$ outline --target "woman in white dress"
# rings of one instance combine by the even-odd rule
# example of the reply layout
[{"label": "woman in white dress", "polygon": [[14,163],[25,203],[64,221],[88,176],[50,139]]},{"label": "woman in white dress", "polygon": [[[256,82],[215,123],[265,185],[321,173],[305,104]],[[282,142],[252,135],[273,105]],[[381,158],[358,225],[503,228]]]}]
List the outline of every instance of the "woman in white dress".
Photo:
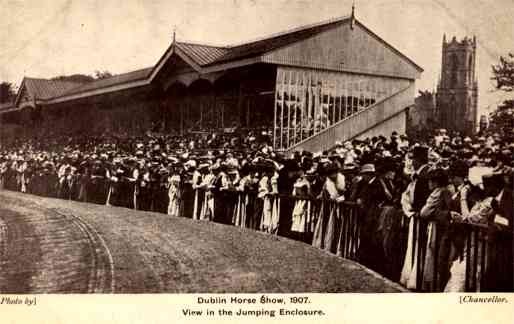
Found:
[{"label": "woman in white dress", "polygon": [[205,220],[212,221],[214,218],[214,194],[213,190],[215,189],[215,183],[217,176],[218,171],[219,173],[219,165],[216,163],[209,167],[209,171],[203,178],[203,180],[200,186],[202,187],[205,192],[204,197],[204,202],[203,202],[200,214],[200,220]]},{"label": "woman in white dress", "polygon": [[278,200],[276,196],[278,192],[277,184],[278,174],[274,171],[274,166],[271,164],[264,167],[265,173],[259,182],[258,197],[263,200],[263,208],[260,226],[261,231],[269,233],[276,234],[278,227],[278,222],[279,218],[278,211]]},{"label": "woman in white dress", "polygon": [[208,172],[209,164],[204,163],[199,165],[197,170],[194,171],[192,181],[192,189],[194,190],[193,219],[197,220],[201,219],[201,213],[204,201],[205,196],[205,192],[203,184],[203,178]]},{"label": "woman in white dress", "polygon": [[176,169],[172,167],[171,173],[168,179],[168,187],[169,185],[168,192],[169,200],[168,211],[168,215],[177,217],[180,216],[181,196],[181,178]]},{"label": "woman in white dress", "polygon": [[[292,219],[291,230],[294,236],[303,241],[305,239],[305,235],[309,230],[310,226],[311,204],[310,200],[306,199],[298,199],[295,203],[293,210]],[[307,197],[311,195],[310,183],[304,175],[302,170],[300,173],[300,177],[296,181],[293,186],[293,196],[303,197]]]},{"label": "woman in white dress", "polygon": [[248,164],[246,164],[240,169],[240,174],[241,178],[235,188],[237,192],[237,201],[232,222],[235,226],[246,227],[247,221],[247,210],[249,203],[248,189],[249,189],[253,182],[252,174],[251,173]]}]

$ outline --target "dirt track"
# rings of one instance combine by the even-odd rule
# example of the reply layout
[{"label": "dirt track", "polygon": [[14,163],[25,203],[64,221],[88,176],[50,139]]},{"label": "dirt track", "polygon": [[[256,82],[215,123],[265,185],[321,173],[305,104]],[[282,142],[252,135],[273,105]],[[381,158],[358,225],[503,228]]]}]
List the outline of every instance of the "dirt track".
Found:
[{"label": "dirt track", "polygon": [[102,293],[202,292],[206,293],[297,292],[396,292],[402,290],[399,286],[379,277],[356,263],[336,257],[302,243],[245,229],[224,225],[181,218],[175,218],[162,214],[133,211],[126,209],[44,198],[5,191],[0,191],[0,293]]}]

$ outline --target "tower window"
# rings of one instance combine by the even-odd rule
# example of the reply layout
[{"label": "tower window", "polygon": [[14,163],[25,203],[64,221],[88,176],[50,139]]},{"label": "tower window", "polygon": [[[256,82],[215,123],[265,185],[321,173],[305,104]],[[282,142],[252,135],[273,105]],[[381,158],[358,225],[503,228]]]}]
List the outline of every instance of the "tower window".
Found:
[{"label": "tower window", "polygon": [[472,62],[473,64],[472,56],[471,54],[469,58],[468,69],[469,83],[472,83],[473,81],[473,69],[474,71],[473,67]]},{"label": "tower window", "polygon": [[457,85],[458,63],[458,59],[456,54],[455,53],[450,56],[450,87],[454,87]]}]

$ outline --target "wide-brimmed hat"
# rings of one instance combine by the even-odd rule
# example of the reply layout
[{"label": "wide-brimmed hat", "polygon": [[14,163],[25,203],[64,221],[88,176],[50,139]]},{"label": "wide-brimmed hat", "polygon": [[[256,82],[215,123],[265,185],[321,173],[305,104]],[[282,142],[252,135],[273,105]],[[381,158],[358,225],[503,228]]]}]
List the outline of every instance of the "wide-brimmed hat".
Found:
[{"label": "wide-brimmed hat", "polygon": [[210,164],[208,163],[201,163],[200,165],[199,163],[197,170],[201,171],[202,170],[207,170],[209,168]]},{"label": "wide-brimmed hat", "polygon": [[194,169],[195,168],[197,167],[197,162],[194,160],[188,160],[184,165],[185,167]]},{"label": "wide-brimmed hat", "polygon": [[369,164],[365,164],[361,167],[360,172],[361,174],[368,173],[375,173],[376,171],[374,164],[368,163]]},{"label": "wide-brimmed hat", "polygon": [[358,169],[358,168],[357,164],[356,164],[352,162],[347,162],[343,164],[343,170],[346,171],[354,171]]},{"label": "wide-brimmed hat", "polygon": [[394,159],[393,157],[385,157],[376,162],[377,163],[376,168],[378,172],[385,173],[391,171],[396,171],[398,168],[397,164]]},{"label": "wide-brimmed hat", "polygon": [[424,146],[415,146],[412,150],[412,159],[417,160],[427,161],[428,159],[428,148]]},{"label": "wide-brimmed hat", "polygon": [[293,172],[294,171],[298,171],[300,168],[298,164],[295,160],[289,159],[283,161],[284,168],[285,170]]},{"label": "wide-brimmed hat", "polygon": [[337,164],[333,163],[326,163],[323,167],[322,169],[324,174],[327,175],[333,174],[339,171],[339,168]]}]

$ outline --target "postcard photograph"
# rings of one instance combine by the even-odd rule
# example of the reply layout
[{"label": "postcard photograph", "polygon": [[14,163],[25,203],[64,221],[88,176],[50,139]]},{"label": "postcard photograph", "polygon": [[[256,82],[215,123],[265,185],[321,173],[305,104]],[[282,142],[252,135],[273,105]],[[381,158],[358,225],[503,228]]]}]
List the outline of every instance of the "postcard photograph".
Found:
[{"label": "postcard photograph", "polygon": [[[331,0],[327,1],[243,0],[137,0],[39,1],[1,0],[0,35],[0,294],[89,294],[198,293],[197,304],[251,303],[253,297],[235,294],[258,293],[273,303],[281,296],[270,293],[440,293],[513,292],[514,73],[514,3],[509,0],[486,1],[476,0]],[[0,304],[16,303],[17,297],[4,296]],[[309,303],[300,296],[293,303]]]}]

